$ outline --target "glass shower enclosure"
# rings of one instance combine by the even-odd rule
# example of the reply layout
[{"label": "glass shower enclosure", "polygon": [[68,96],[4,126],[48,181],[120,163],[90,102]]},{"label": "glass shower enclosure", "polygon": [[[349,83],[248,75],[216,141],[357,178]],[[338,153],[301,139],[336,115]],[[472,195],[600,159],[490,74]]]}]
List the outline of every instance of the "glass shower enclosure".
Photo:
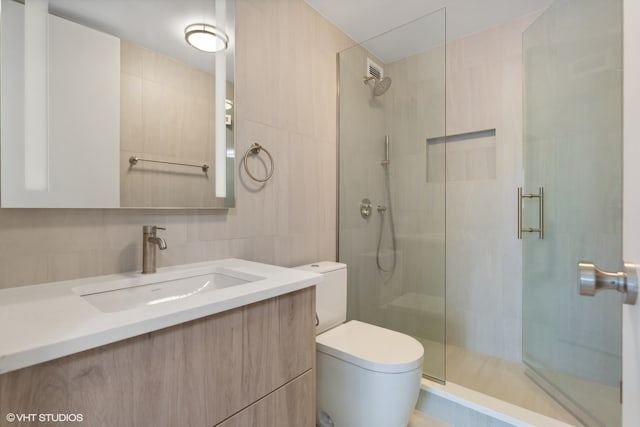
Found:
[{"label": "glass shower enclosure", "polygon": [[[613,292],[603,292],[591,298],[578,295],[577,262],[590,261],[609,271],[621,271],[622,248],[622,0],[558,0],[528,28],[523,37],[525,118],[524,141],[524,192],[537,194],[539,186],[544,189],[544,239],[539,239],[537,234],[523,239],[523,357],[534,379],[587,426],[619,427],[621,423],[620,389],[621,373],[621,297]],[[539,224],[537,199],[525,199],[521,202],[524,228]]]},{"label": "glass shower enclosure", "polygon": [[445,143],[446,11],[442,9],[339,53],[339,197],[338,256],[348,267],[348,317],[411,335],[420,341],[425,349],[423,374],[439,381],[445,380]]}]

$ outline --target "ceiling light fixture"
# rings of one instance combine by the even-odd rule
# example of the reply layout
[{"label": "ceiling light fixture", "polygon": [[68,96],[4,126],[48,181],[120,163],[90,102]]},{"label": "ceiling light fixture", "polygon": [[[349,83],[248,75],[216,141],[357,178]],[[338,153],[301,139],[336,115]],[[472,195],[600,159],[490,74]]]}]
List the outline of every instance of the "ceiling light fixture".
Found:
[{"label": "ceiling light fixture", "polygon": [[185,39],[188,44],[197,49],[202,51],[211,53],[227,49],[229,41],[227,34],[223,31],[211,25],[200,23],[192,24],[185,28]]}]

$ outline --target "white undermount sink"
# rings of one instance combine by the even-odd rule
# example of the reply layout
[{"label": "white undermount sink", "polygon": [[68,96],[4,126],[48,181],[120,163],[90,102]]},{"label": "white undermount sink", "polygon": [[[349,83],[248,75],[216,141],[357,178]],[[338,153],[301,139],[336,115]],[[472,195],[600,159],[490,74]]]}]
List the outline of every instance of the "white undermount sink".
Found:
[{"label": "white undermount sink", "polygon": [[0,374],[16,370],[144,334],[242,307],[311,287],[321,282],[322,276],[317,273],[231,258],[157,268],[157,273],[145,274],[138,272],[120,273],[18,287],[0,290]]},{"label": "white undermount sink", "polygon": [[177,301],[186,298],[192,298],[200,294],[253,282],[264,278],[228,269],[216,267],[213,271],[206,272],[200,269],[182,272],[182,277],[173,277],[177,274],[164,274],[160,273],[145,275],[138,275],[128,280],[127,279],[101,284],[94,284],[73,288],[74,292],[79,295],[96,308],[103,312],[117,312],[131,309],[145,305],[149,306]]}]

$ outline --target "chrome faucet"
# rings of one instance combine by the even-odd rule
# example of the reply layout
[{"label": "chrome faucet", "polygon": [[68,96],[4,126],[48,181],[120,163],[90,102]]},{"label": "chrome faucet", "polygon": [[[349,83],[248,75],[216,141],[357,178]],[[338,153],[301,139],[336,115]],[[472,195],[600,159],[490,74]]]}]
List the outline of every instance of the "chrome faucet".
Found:
[{"label": "chrome faucet", "polygon": [[143,274],[154,273],[156,272],[156,246],[161,250],[165,250],[167,246],[166,242],[163,238],[156,235],[156,230],[166,230],[165,228],[149,225],[143,225],[143,265],[142,272]]}]

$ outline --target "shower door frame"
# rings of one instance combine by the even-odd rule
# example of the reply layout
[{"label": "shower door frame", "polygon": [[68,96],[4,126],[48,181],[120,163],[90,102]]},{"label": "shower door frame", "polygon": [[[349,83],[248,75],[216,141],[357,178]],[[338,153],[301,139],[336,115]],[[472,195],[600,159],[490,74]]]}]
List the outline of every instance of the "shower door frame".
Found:
[{"label": "shower door frame", "polygon": [[[640,29],[637,24],[640,20],[640,2],[636,0],[623,0],[623,83],[625,91],[623,110],[623,233],[623,254],[625,259],[640,263],[640,222],[636,219],[640,218],[640,191],[638,185],[640,178],[640,113],[640,53]],[[640,350],[640,303],[633,306],[624,305],[622,314],[623,326],[623,403],[622,407],[623,417],[623,427],[634,427],[640,425],[640,406],[636,403],[640,401]]]}]

